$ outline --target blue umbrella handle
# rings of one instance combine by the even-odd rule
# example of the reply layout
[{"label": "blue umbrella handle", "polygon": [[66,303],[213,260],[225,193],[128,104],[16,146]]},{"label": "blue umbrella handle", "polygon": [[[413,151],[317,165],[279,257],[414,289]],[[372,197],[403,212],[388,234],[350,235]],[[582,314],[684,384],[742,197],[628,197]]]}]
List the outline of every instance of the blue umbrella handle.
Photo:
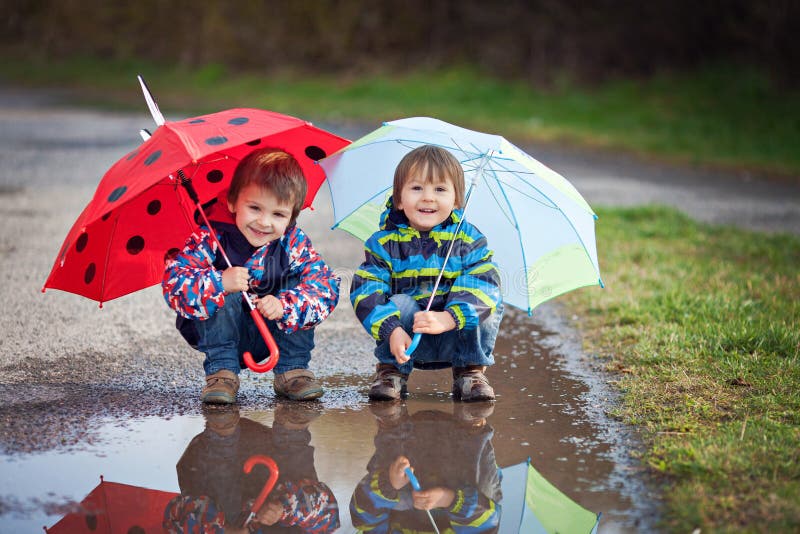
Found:
[{"label": "blue umbrella handle", "polygon": [[415,350],[419,344],[421,337],[422,334],[418,333],[415,333],[412,339],[412,342],[410,346],[406,349],[405,354],[410,357],[411,355]]},{"label": "blue umbrella handle", "polygon": [[408,466],[404,471],[408,478],[412,487],[416,491],[421,491],[421,487],[418,480],[411,469]]}]

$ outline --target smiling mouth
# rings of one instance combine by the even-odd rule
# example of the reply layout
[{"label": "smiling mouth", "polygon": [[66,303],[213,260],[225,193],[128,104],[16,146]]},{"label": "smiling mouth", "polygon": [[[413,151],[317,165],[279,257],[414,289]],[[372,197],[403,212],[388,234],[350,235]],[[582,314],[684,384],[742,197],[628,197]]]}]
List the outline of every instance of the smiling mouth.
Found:
[{"label": "smiling mouth", "polygon": [[437,212],[437,210],[433,209],[420,209],[419,212],[425,214],[432,214]]}]

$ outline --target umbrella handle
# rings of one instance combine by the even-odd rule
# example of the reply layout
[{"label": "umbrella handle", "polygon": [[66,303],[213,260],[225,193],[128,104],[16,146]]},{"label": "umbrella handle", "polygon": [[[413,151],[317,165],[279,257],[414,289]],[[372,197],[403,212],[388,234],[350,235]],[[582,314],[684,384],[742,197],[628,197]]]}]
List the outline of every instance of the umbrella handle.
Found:
[{"label": "umbrella handle", "polygon": [[273,369],[277,363],[279,358],[279,350],[275,341],[268,329],[263,317],[257,308],[252,308],[250,313],[261,335],[265,342],[270,353],[269,357],[265,363],[258,363],[253,359],[252,354],[248,351],[243,353],[243,359],[248,368],[255,372],[263,373]]},{"label": "umbrella handle", "polygon": [[279,476],[279,470],[277,465],[271,457],[263,455],[252,455],[244,462],[243,470],[245,474],[249,474],[255,465],[264,465],[270,469],[270,476],[258,495],[251,508],[251,519],[263,505],[267,497],[274,487]]},{"label": "umbrella handle", "polygon": [[412,339],[412,342],[405,352],[405,355],[410,357],[415,350],[419,344],[421,339],[422,333],[415,333]]}]

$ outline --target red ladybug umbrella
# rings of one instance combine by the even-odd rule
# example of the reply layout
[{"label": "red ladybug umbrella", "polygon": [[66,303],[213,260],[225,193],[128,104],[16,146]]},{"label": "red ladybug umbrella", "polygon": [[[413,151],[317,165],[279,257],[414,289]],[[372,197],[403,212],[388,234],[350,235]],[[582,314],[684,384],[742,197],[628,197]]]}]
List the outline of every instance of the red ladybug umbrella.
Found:
[{"label": "red ladybug umbrella", "polygon": [[85,497],[76,510],[66,515],[51,527],[43,529],[49,534],[66,533],[70,534],[95,533],[123,534],[133,532],[162,532],[162,525],[165,507],[178,493],[169,492],[104,481],[102,476],[100,484]]},{"label": "red ladybug umbrella", "polygon": [[[42,290],[54,288],[82,295],[102,303],[161,282],[166,256],[182,248],[186,239],[205,218],[200,205],[213,199],[228,186],[234,170],[240,160],[255,149],[263,147],[277,148],[292,154],[299,163],[308,182],[308,192],[303,207],[309,207],[326,175],[317,161],[345,146],[349,141],[297,118],[259,109],[232,109],[174,122],[156,119],[161,125],[140,147],[125,155],[108,170],[99,183],[93,198],[80,215],[66,237]],[[253,314],[270,349],[275,345],[256,310]]]}]

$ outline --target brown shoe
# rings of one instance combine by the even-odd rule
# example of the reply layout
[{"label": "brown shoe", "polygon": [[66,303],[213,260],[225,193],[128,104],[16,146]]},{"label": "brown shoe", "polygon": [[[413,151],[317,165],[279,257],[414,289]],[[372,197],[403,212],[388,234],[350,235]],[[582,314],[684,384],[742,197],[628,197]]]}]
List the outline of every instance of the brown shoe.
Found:
[{"label": "brown shoe", "polygon": [[316,382],[313,372],[307,369],[295,369],[284,373],[275,375],[273,386],[274,390],[278,396],[300,401],[317,399],[324,394],[323,388]]},{"label": "brown shoe", "polygon": [[318,403],[299,403],[280,401],[275,405],[273,426],[280,426],[290,430],[302,430],[308,428],[311,422],[320,416],[321,412],[315,407]]},{"label": "brown shoe", "polygon": [[406,383],[409,376],[401,373],[393,364],[377,364],[375,374],[368,394],[369,400],[376,400],[385,401],[396,400],[407,396],[407,388]]},{"label": "brown shoe", "polygon": [[495,400],[494,390],[489,384],[488,380],[484,374],[485,366],[468,366],[466,367],[454,367],[453,372],[454,384],[453,382],[452,393],[455,400],[460,400],[465,402],[486,401],[491,401]]},{"label": "brown shoe", "polygon": [[221,436],[230,436],[235,432],[240,420],[240,416],[239,407],[235,405],[219,405],[207,404],[202,407],[202,412],[206,421],[206,428]]},{"label": "brown shoe", "polygon": [[201,395],[201,401],[205,403],[214,404],[232,404],[236,402],[236,397],[239,387],[239,378],[234,372],[227,370],[221,370],[213,374],[206,376],[206,385],[203,389]]}]

